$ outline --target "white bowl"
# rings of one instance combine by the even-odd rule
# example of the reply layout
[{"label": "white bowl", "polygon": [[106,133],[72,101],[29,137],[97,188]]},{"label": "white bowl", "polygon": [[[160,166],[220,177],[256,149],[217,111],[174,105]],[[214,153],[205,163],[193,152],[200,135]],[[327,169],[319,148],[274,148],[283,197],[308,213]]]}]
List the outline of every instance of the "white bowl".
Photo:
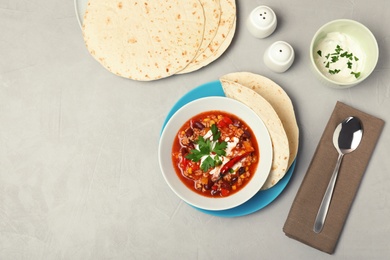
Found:
[{"label": "white bowl", "polygon": [[[353,20],[345,19],[338,19],[325,24],[316,32],[311,42],[310,49],[310,59],[315,73],[318,77],[325,85],[337,88],[348,88],[357,85],[366,79],[373,71],[377,63],[379,56],[379,51],[377,42],[374,36],[370,30],[362,24]],[[333,78],[330,74],[325,72],[323,67],[320,68],[316,61],[317,57],[318,45],[322,42],[329,33],[339,33],[346,37],[356,44],[361,49],[363,56],[361,61],[363,66],[358,78],[351,82],[344,82]]]},{"label": "white bowl", "polygon": [[[242,103],[233,99],[225,97],[205,97],[191,102],[182,107],[173,115],[167,123],[161,135],[158,153],[159,163],[164,179],[175,194],[187,203],[198,208],[208,210],[223,210],[239,206],[251,198],[258,192],[265,182],[269,174],[271,166],[273,153],[270,136],[266,127],[263,122],[254,111]],[[179,178],[174,168],[171,155],[173,143],[178,131],[183,125],[187,121],[192,117],[201,113],[216,110],[227,112],[235,115],[244,121],[252,130],[257,140],[260,151],[260,159],[255,173],[247,184],[239,191],[229,196],[225,197],[214,198],[203,196],[189,189]]]}]

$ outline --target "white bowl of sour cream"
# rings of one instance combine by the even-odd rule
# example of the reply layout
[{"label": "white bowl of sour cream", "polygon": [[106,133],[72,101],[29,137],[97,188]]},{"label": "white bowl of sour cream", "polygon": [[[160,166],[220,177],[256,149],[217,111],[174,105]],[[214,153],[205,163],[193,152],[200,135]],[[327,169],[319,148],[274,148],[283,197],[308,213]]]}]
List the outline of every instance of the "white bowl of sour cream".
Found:
[{"label": "white bowl of sour cream", "polygon": [[357,85],[367,78],[373,71],[377,63],[379,55],[379,51],[377,42],[374,36],[370,30],[362,24],[353,20],[343,19],[338,19],[330,22],[324,25],[315,33],[310,46],[310,58],[315,72],[319,77],[322,82],[329,86],[339,88],[348,88]]}]

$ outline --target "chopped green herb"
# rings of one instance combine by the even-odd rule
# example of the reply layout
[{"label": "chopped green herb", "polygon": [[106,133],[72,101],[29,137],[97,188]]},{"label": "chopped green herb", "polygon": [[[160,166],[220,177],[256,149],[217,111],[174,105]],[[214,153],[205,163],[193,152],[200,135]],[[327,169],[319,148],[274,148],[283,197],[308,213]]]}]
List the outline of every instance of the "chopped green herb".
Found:
[{"label": "chopped green herb", "polygon": [[215,163],[215,166],[218,166],[222,165],[222,161],[219,157],[218,155],[215,155],[214,159]]},{"label": "chopped green herb", "polygon": [[186,158],[196,162],[200,161],[203,156],[206,155],[210,154],[211,150],[211,143],[209,139],[208,138],[206,142],[203,137],[204,136],[199,136],[197,141],[194,143],[198,144],[199,148],[200,149],[192,149],[189,154],[186,155]]},{"label": "chopped green herb", "polygon": [[329,70],[329,73],[333,75],[338,73],[341,71],[339,69],[335,69],[333,70]]},{"label": "chopped green herb", "polygon": [[[331,68],[331,64],[333,64],[337,63],[341,61],[340,58],[344,58],[344,60],[347,59],[347,67],[352,70],[353,66],[353,61],[357,61],[360,59],[352,54],[354,53],[349,53],[348,51],[344,51],[342,47],[340,45],[336,45],[334,52],[330,53],[329,53],[325,56],[325,60],[323,63],[328,70],[329,73],[333,75],[338,73],[342,70],[338,69],[333,69]],[[356,79],[360,76],[360,72],[351,72],[351,74],[355,75]],[[317,50],[317,54],[322,57],[322,53],[323,54],[321,50]]]},{"label": "chopped green herb", "polygon": [[227,155],[225,150],[227,147],[227,142],[223,141],[224,142],[219,143],[221,142],[216,142],[214,147],[212,151],[213,152],[218,155],[223,156]]},{"label": "chopped green herb", "polygon": [[339,56],[333,56],[331,60],[333,64],[334,63],[337,62],[339,60]]},{"label": "chopped green herb", "polygon": [[343,49],[338,45],[337,44],[335,51],[339,54]]},{"label": "chopped green herb", "polygon": [[354,78],[358,78],[359,77],[361,73],[360,72],[356,72],[355,74],[355,72],[351,72],[351,74],[352,74],[356,77]]},{"label": "chopped green herb", "polygon": [[215,161],[209,156],[207,156],[207,157],[203,162],[200,168],[203,169],[201,170],[205,172],[207,171],[211,168],[215,167]]},{"label": "chopped green herb", "polygon": [[221,134],[216,125],[214,123],[211,127],[211,129],[213,137],[213,141],[217,141],[220,137],[220,133]]},{"label": "chopped green herb", "polygon": [[[206,139],[205,140],[203,136],[199,136],[195,142],[198,146],[198,149],[192,149],[189,154],[186,155],[186,158],[195,162],[199,162],[202,158],[202,157],[207,156],[203,161],[201,165],[201,169],[205,172],[214,167],[222,164],[222,161],[219,156],[225,156],[226,154],[227,142],[224,141],[220,142],[219,139],[221,134],[217,126],[214,123],[211,127],[212,137],[212,142],[210,139]],[[214,153],[214,159],[209,155]]]}]

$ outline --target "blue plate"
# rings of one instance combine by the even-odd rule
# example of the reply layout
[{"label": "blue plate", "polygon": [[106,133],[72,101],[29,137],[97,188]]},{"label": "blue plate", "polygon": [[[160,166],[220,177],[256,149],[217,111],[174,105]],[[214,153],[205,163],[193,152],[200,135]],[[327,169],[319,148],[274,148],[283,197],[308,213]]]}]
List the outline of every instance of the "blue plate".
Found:
[{"label": "blue plate", "polygon": [[[295,159],[288,171],[285,175],[276,185],[269,189],[260,191],[248,201],[241,205],[230,209],[224,210],[214,211],[210,210],[206,210],[194,207],[198,210],[207,214],[223,217],[235,217],[247,215],[255,212],[263,208],[268,205],[276,199],[281,193],[285,188],[290,180],[293,172],[295,168],[296,161]],[[179,99],[169,112],[163,124],[162,131],[169,120],[176,111],[183,106],[188,103],[194,100],[205,97],[212,96],[225,96],[220,81],[213,81],[197,87],[189,92]]]}]

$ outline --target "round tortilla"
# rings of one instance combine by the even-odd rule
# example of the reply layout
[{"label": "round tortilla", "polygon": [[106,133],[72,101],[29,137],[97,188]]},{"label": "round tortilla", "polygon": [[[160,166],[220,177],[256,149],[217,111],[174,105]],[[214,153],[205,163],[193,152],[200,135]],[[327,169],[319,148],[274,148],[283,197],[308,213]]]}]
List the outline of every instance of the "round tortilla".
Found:
[{"label": "round tortilla", "polygon": [[271,80],[263,76],[248,72],[236,72],[225,75],[221,77],[221,82],[228,81],[232,81],[238,83],[255,91],[268,101],[274,109],[282,122],[284,128],[289,142],[289,152],[290,150],[288,166],[289,168],[297,156],[299,142],[299,131],[293,105],[287,93],[277,84]]},{"label": "round tortilla", "polygon": [[[268,189],[275,185],[285,174],[288,168],[289,154],[289,145],[287,136],[282,123],[277,114],[269,102],[266,101],[263,97],[253,90],[235,82],[231,81],[222,81],[222,87],[224,92],[227,97],[235,99],[245,104],[253,110],[262,119],[268,130],[270,135],[273,148],[273,160],[271,169],[268,177],[265,183],[261,189],[263,190]],[[260,148],[260,161],[261,159],[261,144],[259,144]]]},{"label": "round tortilla", "polygon": [[205,24],[203,40],[197,54],[190,64],[188,64],[187,67],[201,55],[207,48],[210,43],[211,43],[218,31],[219,26],[221,19],[221,15],[220,0],[199,0],[203,8],[205,17]]},{"label": "round tortilla", "polygon": [[198,0],[192,0],[182,1],[178,0],[164,1],[114,0],[110,1],[100,0],[88,1],[82,29],[85,43],[92,56],[108,70],[117,75],[135,80],[148,81],[168,77],[184,69],[196,56],[203,40],[205,24],[205,17],[202,5]]},{"label": "round tortilla", "polygon": [[221,13],[220,20],[217,31],[215,36],[204,51],[200,52],[194,60],[190,63],[181,71],[177,74],[182,74],[192,72],[197,70],[209,64],[217,59],[226,51],[235,35],[236,23],[236,5],[235,0],[220,0],[220,9]]}]

